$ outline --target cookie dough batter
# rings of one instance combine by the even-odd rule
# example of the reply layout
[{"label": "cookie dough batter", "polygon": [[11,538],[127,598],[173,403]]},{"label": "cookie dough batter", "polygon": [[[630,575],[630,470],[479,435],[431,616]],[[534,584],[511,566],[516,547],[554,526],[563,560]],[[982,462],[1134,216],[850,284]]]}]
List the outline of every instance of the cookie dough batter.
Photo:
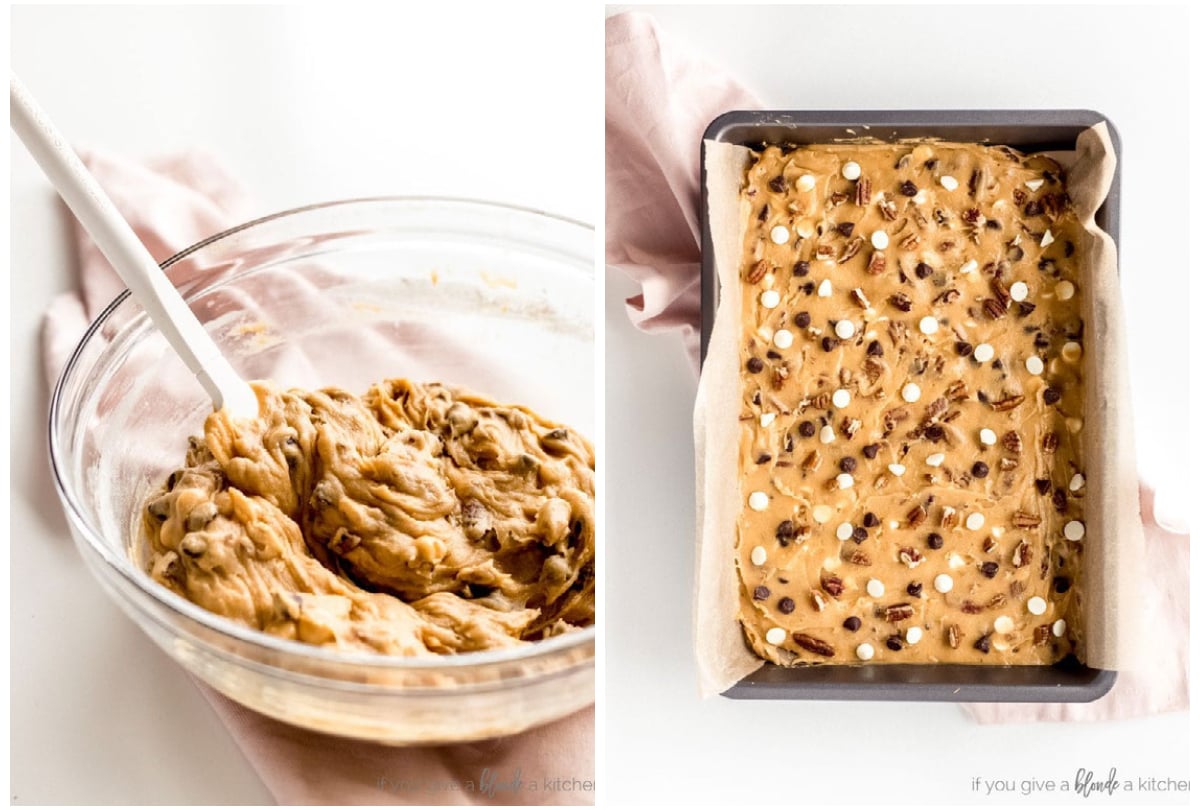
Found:
[{"label": "cookie dough batter", "polygon": [[388,379],[359,398],[338,389],[281,391],[256,382],[261,411],[255,420],[234,421],[223,410],[207,417],[204,439],[192,438],[186,462],[147,503],[144,518],[147,569],[156,581],[205,609],[272,635],[340,649],[417,656],[508,647],[592,624],[594,617],[594,453],[588,440],[523,408],[502,405],[453,387]]},{"label": "cookie dough batter", "polygon": [[772,662],[1047,664],[1073,651],[1078,638],[1084,494],[1082,353],[1085,346],[1079,304],[1080,225],[1071,207],[1063,168],[1045,156],[1025,156],[1005,147],[923,143],[766,148],[749,170],[743,199],[747,222],[742,261],[742,393],[740,465],[743,503],[736,551],[741,583],[741,622],[752,650]]}]

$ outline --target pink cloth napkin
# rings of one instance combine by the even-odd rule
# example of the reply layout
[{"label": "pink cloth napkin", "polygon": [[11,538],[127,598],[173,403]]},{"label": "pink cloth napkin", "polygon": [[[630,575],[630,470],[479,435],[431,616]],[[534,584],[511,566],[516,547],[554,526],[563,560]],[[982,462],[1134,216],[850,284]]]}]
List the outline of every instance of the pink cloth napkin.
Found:
[{"label": "pink cloth napkin", "polygon": [[[700,306],[699,163],[700,140],[708,124],[722,112],[760,107],[752,95],[722,71],[707,65],[658,31],[651,16],[641,13],[625,13],[606,19],[606,263],[621,270],[641,285],[642,293],[627,302],[634,325],[651,332],[678,330],[694,366],[698,370]],[[1149,653],[1142,667],[1119,675],[1117,684],[1107,697],[1090,704],[976,704],[966,709],[980,723],[1115,719],[1188,708],[1188,537],[1169,533],[1153,523],[1152,493],[1144,489],[1142,511],[1146,534],[1146,569],[1152,584],[1146,588],[1144,625]]]},{"label": "pink cloth napkin", "polygon": [[[200,689],[277,801],[283,804],[594,804],[594,711],[591,707],[561,720],[518,735],[468,744],[399,748],[369,744],[304,731],[249,711],[197,681]],[[81,157],[156,259],[162,261],[187,246],[253,217],[249,196],[227,171],[207,154],[192,152],[139,163],[94,152],[81,152]],[[124,287],[107,261],[76,222],[75,231],[79,262],[79,290],[62,294],[53,301],[43,322],[42,347],[47,380],[52,383],[89,324]]]}]

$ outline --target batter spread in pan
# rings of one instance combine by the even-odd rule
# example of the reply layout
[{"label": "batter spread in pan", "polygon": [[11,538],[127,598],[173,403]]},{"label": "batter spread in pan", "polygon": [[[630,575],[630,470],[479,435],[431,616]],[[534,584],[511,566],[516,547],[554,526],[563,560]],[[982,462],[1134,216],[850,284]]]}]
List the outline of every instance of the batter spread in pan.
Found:
[{"label": "batter spread in pan", "polygon": [[742,386],[740,458],[742,501],[736,552],[741,585],[740,620],[755,653],[778,664],[864,662],[1046,664],[1070,653],[1078,637],[1085,474],[1082,468],[1084,326],[1080,317],[1080,224],[1073,212],[1062,167],[1046,156],[1026,156],[1007,148],[962,143],[767,147],[749,168],[743,195],[746,225],[742,261]]},{"label": "batter spread in pan", "polygon": [[145,510],[146,566],[155,580],[203,608],[272,635],[346,650],[417,656],[502,648],[588,626],[594,621],[594,453],[588,440],[523,408],[503,405],[449,386],[388,379],[359,397],[337,389],[281,391],[256,382],[261,412],[254,420],[232,420],[224,410],[208,416],[203,438],[193,438],[185,463],[148,502]]}]

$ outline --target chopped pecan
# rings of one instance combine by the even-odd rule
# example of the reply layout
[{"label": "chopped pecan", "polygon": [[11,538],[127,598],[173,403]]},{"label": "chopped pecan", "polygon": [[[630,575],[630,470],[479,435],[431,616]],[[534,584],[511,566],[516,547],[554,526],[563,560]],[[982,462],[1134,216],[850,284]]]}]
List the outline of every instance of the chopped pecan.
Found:
[{"label": "chopped pecan", "polygon": [[957,649],[960,645],[962,638],[962,630],[955,624],[951,624],[947,629],[947,644],[953,649]]},{"label": "chopped pecan", "polygon": [[957,524],[956,515],[956,508],[947,505],[943,507],[941,522],[941,526],[944,528],[952,528]]},{"label": "chopped pecan", "polygon": [[864,309],[870,308],[870,303],[863,292],[861,288],[855,288],[851,293],[851,297],[857,305]]},{"label": "chopped pecan", "polygon": [[949,288],[934,299],[934,304],[941,303],[952,304],[961,297],[960,291],[955,288]]},{"label": "chopped pecan", "polygon": [[918,504],[909,511],[906,516],[907,525],[911,528],[921,525],[926,519],[928,515],[927,510],[923,504]]},{"label": "chopped pecan", "polygon": [[1019,206],[1023,205],[1027,198],[1027,193],[1022,189],[1016,187],[1013,191],[1013,198],[1015,203]]},{"label": "chopped pecan", "polygon": [[821,243],[816,246],[815,253],[815,258],[822,260],[832,259],[835,254],[835,249],[833,244],[829,243]]},{"label": "chopped pecan", "polygon": [[879,275],[883,273],[886,268],[886,256],[884,252],[876,250],[872,254],[868,264],[867,270],[870,275]]},{"label": "chopped pecan", "polygon": [[998,592],[989,600],[987,607],[991,609],[995,609],[1004,606],[1007,602],[1007,597],[1005,594]]},{"label": "chopped pecan", "polygon": [[983,550],[986,554],[990,552],[995,548],[997,544],[994,538],[987,536],[982,545]]},{"label": "chopped pecan", "polygon": [[889,302],[898,309],[904,312],[909,312],[912,308],[912,300],[908,295],[902,292],[896,292],[889,298]]},{"label": "chopped pecan", "polygon": [[1021,511],[1017,511],[1013,513],[1011,520],[1011,525],[1016,528],[1038,528],[1041,524],[1041,517]]},{"label": "chopped pecan", "polygon": [[909,414],[907,408],[901,406],[890,409],[883,414],[883,421],[885,432],[891,432],[901,422],[908,418]]},{"label": "chopped pecan", "polygon": [[1001,443],[1005,450],[1018,455],[1022,452],[1023,444],[1020,436],[1016,431],[1010,430],[1005,433],[1001,439]]},{"label": "chopped pecan", "polygon": [[849,563],[860,566],[870,566],[871,562],[869,555],[862,551],[857,549],[856,549],[844,558]]},{"label": "chopped pecan", "polygon": [[949,406],[947,398],[943,397],[938,397],[931,402],[927,407],[925,413],[925,418],[930,421],[936,420],[946,413]]},{"label": "chopped pecan", "polygon": [[888,335],[894,345],[898,346],[902,344],[907,337],[908,330],[904,323],[895,320],[891,320],[888,326]]},{"label": "chopped pecan", "polygon": [[842,594],[844,590],[844,582],[838,577],[831,574],[822,574],[821,579],[821,585],[824,590],[832,596],[836,598]]},{"label": "chopped pecan", "polygon": [[855,201],[856,205],[865,207],[870,202],[871,194],[871,180],[863,174],[858,180],[855,187]]},{"label": "chopped pecan", "polygon": [[951,384],[947,389],[945,393],[946,398],[951,401],[961,401],[967,399],[969,395],[966,389],[966,385],[963,381],[959,380]]},{"label": "chopped pecan", "polygon": [[1033,551],[1031,545],[1025,540],[1021,540],[1015,549],[1012,560],[1014,566],[1018,568],[1025,567],[1031,562]]},{"label": "chopped pecan", "polygon": [[1034,646],[1046,646],[1050,641],[1052,629],[1050,624],[1045,624],[1035,627],[1033,635],[1033,642]]},{"label": "chopped pecan", "polygon": [[867,357],[864,361],[863,370],[869,385],[874,385],[878,380],[885,369],[884,363],[873,357]]},{"label": "chopped pecan", "polygon": [[831,403],[831,394],[827,391],[819,394],[811,400],[811,406],[819,410],[824,410],[828,409]]},{"label": "chopped pecan", "polygon": [[1042,443],[1042,450],[1047,453],[1053,453],[1058,449],[1059,443],[1059,439],[1057,433],[1053,432],[1049,432],[1043,436]]},{"label": "chopped pecan", "polygon": [[995,297],[1006,307],[1010,303],[1011,299],[1009,292],[997,278],[993,278],[990,283],[990,287]]},{"label": "chopped pecan", "polygon": [[902,236],[898,241],[899,248],[905,251],[913,251],[919,246],[920,242],[919,236],[915,233],[910,233]]},{"label": "chopped pecan", "polygon": [[842,422],[840,428],[843,435],[848,439],[852,439],[861,427],[861,420],[855,418],[845,417]]},{"label": "chopped pecan", "polygon": [[961,607],[962,612],[967,614],[974,615],[981,613],[983,611],[983,607],[970,600],[963,600]]},{"label": "chopped pecan", "polygon": [[1004,412],[1012,410],[1022,404],[1026,400],[1023,394],[1007,395],[998,401],[992,403],[992,407],[995,411]]},{"label": "chopped pecan", "polygon": [[1000,458],[999,467],[1002,472],[1009,472],[1016,469],[1019,465],[1019,462],[1015,459],[1007,456]]},{"label": "chopped pecan", "polygon": [[812,472],[816,470],[819,465],[820,459],[818,452],[815,450],[811,450],[801,463],[801,469],[807,472]]},{"label": "chopped pecan", "polygon": [[837,262],[839,264],[844,264],[860,252],[865,240],[861,236],[857,236],[848,242]]},{"label": "chopped pecan", "polygon": [[897,214],[897,207],[892,194],[889,192],[885,192],[878,205],[881,214],[886,221],[895,221]]},{"label": "chopped pecan", "polygon": [[792,636],[794,642],[803,649],[818,655],[829,657],[834,656],[834,649],[831,644],[807,634],[795,632]]},{"label": "chopped pecan", "polygon": [[812,590],[810,593],[810,600],[813,607],[818,613],[824,610],[826,603],[824,598],[820,592],[816,590]]},{"label": "chopped pecan", "polygon": [[904,547],[899,550],[898,556],[900,561],[909,567],[914,568],[922,562],[923,558],[919,551],[912,547]]},{"label": "chopped pecan", "polygon": [[773,367],[771,379],[770,383],[773,390],[781,390],[785,381],[788,379],[790,372],[786,363],[781,364]]},{"label": "chopped pecan", "polygon": [[829,198],[829,203],[835,206],[839,205],[845,202],[849,199],[849,194],[842,192],[833,192]]},{"label": "chopped pecan", "polygon": [[912,605],[907,603],[898,603],[886,607],[883,611],[883,617],[890,622],[897,623],[911,618],[914,614],[914,609]]},{"label": "chopped pecan", "polygon": [[994,298],[988,298],[983,301],[982,307],[984,311],[990,318],[994,320],[1002,318],[1006,312],[1006,306],[1000,301]]}]

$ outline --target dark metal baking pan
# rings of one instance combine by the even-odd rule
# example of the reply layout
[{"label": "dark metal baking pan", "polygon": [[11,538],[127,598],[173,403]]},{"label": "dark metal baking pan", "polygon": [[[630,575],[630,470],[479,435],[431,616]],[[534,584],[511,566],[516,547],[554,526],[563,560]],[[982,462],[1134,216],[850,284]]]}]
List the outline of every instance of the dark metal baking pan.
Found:
[{"label": "dark metal baking pan", "polygon": [[[1117,157],[1117,168],[1108,197],[1097,213],[1097,225],[1119,241],[1119,216],[1121,149],[1117,130],[1106,116],[1090,110],[950,110],[946,111],[732,111],[717,118],[708,126],[703,139],[752,147],[768,144],[795,144],[828,143],[853,137],[872,137],[887,143],[910,138],[933,138],[950,141],[1008,145],[1025,152],[1074,150],[1077,135],[1098,123],[1107,123]],[[1116,681],[1117,672],[1087,667],[1071,656],[1053,666],[887,665],[782,667],[766,663],[723,694],[730,698],[988,702],[1092,702],[1107,693]],[[704,168],[706,146],[701,145],[702,287],[701,353],[705,358],[719,292],[707,214],[707,179]]]}]

